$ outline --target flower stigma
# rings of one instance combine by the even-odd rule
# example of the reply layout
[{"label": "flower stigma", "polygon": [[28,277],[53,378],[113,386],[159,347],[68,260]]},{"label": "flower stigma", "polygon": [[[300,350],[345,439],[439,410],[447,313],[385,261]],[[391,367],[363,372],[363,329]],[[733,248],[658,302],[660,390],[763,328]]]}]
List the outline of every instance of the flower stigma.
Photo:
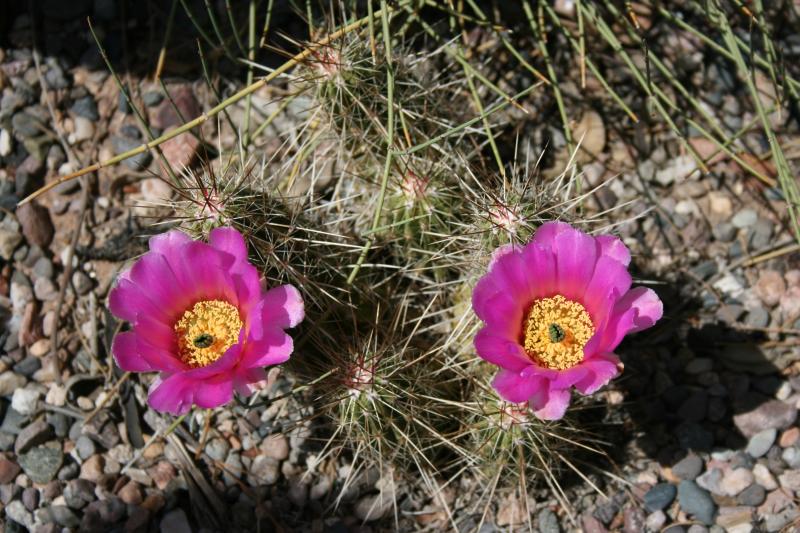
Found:
[{"label": "flower stigma", "polygon": [[236,307],[226,302],[219,300],[209,300],[196,303],[192,308],[186,311],[175,325],[174,329],[178,338],[178,354],[183,362],[195,368],[208,366],[217,360],[232,346],[238,342],[240,331],[243,325]]},{"label": "flower stigma", "polygon": [[529,357],[542,366],[551,369],[563,370],[573,367],[581,362],[584,356],[584,347],[596,330],[583,305],[559,295],[553,297],[538,299],[532,305],[523,324],[523,346]]}]

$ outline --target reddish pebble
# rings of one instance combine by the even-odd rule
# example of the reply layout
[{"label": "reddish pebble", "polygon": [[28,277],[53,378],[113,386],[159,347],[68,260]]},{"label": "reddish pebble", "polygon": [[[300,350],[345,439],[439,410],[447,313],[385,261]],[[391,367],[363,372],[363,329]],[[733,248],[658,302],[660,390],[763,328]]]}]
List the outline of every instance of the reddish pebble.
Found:
[{"label": "reddish pebble", "polygon": [[141,504],[143,500],[142,492],[139,484],[134,481],[130,481],[119,490],[118,495],[126,504],[135,505]]},{"label": "reddish pebble", "polygon": [[781,448],[787,448],[792,446],[800,440],[800,428],[796,427],[793,427],[788,429],[782,433],[779,440],[779,444]]},{"label": "reddish pebble", "polygon": [[14,462],[10,461],[6,459],[0,459],[0,484],[4,484],[11,483],[21,471],[20,467]]}]

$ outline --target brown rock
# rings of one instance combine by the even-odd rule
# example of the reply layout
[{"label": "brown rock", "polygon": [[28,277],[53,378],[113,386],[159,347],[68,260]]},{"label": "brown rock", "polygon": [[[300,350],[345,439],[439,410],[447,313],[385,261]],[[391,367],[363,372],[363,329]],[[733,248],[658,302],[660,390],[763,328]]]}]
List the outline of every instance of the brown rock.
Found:
[{"label": "brown rock", "polygon": [[140,506],[154,513],[158,511],[163,508],[166,503],[165,499],[163,495],[159,493],[150,493],[144,500]]},{"label": "brown rock", "polygon": [[18,435],[15,444],[15,453],[19,455],[26,452],[32,448],[49,440],[53,435],[53,429],[44,419],[39,419],[26,426]]},{"label": "brown rock", "polygon": [[52,223],[48,209],[32,201],[17,208],[16,213],[17,218],[22,228],[22,232],[29,244],[34,244],[44,249],[48,247],[52,241],[54,234],[54,227]]},{"label": "brown rock", "polygon": [[793,424],[797,417],[797,411],[795,407],[786,403],[776,400],[772,400],[766,402],[747,412],[735,415],[734,418],[734,423],[739,430],[745,437],[749,438],[763,430],[775,428],[780,429],[787,428]]},{"label": "brown rock", "polygon": [[271,434],[261,444],[259,447],[264,455],[280,461],[285,460],[289,455],[289,443],[285,436],[281,434]]},{"label": "brown rock", "polygon": [[768,514],[777,514],[794,503],[790,495],[787,495],[785,489],[778,489],[769,493],[764,503],[761,504],[758,508],[758,512],[761,516]]},{"label": "brown rock", "polygon": [[133,505],[140,505],[143,501],[143,497],[141,487],[134,481],[129,481],[118,491],[118,495],[125,503]]},{"label": "brown rock", "polygon": [[596,518],[588,512],[582,516],[582,525],[584,533],[605,533],[608,531],[603,524]]},{"label": "brown rock", "polygon": [[201,108],[196,98],[190,85],[182,84],[169,87],[168,91],[172,101],[166,97],[155,109],[154,117],[152,117],[153,125],[163,130],[167,130],[181,125],[196,118],[201,113]]},{"label": "brown rock", "polygon": [[147,470],[159,490],[164,490],[171,480],[175,478],[176,472],[173,466],[169,463],[165,461],[162,461]]},{"label": "brown rock", "polygon": [[786,285],[783,277],[779,272],[772,270],[764,270],[761,273],[754,287],[755,294],[769,307],[773,307],[779,303],[781,296],[786,291]]},{"label": "brown rock", "polygon": [[164,452],[164,444],[161,442],[156,442],[149,445],[145,450],[143,454],[143,458],[147,460],[153,460],[158,458],[162,456]]},{"label": "brown rock", "polygon": [[780,308],[784,321],[793,321],[800,317],[800,287],[796,286],[788,288],[780,297]]},{"label": "brown rock", "polygon": [[21,346],[30,346],[42,337],[42,333],[41,322],[38,315],[38,304],[34,301],[27,303],[23,312],[22,320],[18,334],[18,341]]},{"label": "brown rock", "polygon": [[176,172],[181,172],[185,167],[189,167],[193,161],[197,152],[200,142],[197,138],[190,134],[186,133],[172,139],[161,145],[162,152],[168,162]]},{"label": "brown rock", "polygon": [[5,484],[13,482],[16,477],[20,473],[21,469],[17,463],[8,460],[4,458],[0,460],[0,484]]},{"label": "brown rock", "polygon": [[524,503],[519,500],[515,495],[509,495],[507,498],[500,502],[495,522],[497,526],[503,527],[513,525],[521,524],[525,521],[526,515],[524,507]]},{"label": "brown rock", "polygon": [[[602,152],[605,147],[606,141],[606,130],[601,116],[597,112],[590,110],[583,115],[580,121],[575,127],[573,131],[574,140],[581,143],[580,146],[581,150],[586,152],[589,156],[587,160],[597,156]],[[580,157],[585,158],[585,156]]]},{"label": "brown rock", "polygon": [[97,454],[95,454],[85,461],[81,466],[80,478],[86,479],[95,483],[99,483],[104,473],[103,471],[105,463],[104,456]]},{"label": "brown rock", "polygon": [[793,427],[788,429],[782,433],[779,439],[779,445],[783,448],[787,448],[795,444],[800,438],[800,428],[796,427]]}]

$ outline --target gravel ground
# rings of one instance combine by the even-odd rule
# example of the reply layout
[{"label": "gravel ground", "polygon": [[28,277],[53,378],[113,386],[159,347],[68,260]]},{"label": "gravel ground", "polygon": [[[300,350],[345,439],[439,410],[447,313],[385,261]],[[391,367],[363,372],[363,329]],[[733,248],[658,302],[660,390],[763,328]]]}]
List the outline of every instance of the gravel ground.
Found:
[{"label": "gravel ground", "polygon": [[[439,508],[414,491],[391,487],[401,514],[395,522],[392,505],[382,504],[388,481],[365,471],[350,485],[347,465],[333,459],[317,462],[321,444],[308,420],[313,413],[296,398],[281,398],[264,407],[219,409],[209,419],[203,412],[165,439],[169,421],[145,407],[143,387],[107,370],[108,346],[116,325],[103,307],[111,283],[124,262],[142,252],[148,219],[131,216],[158,212],[151,206],[170,191],[145,171],[159,168],[148,154],[63,187],[18,210],[18,200],[58,175],[140,144],[142,136],[134,117],[89,42],[60,55],[41,57],[38,69],[31,48],[30,20],[23,14],[13,20],[7,48],[0,49],[0,308],[4,321],[0,342],[0,515],[6,531],[188,531],[241,530],[309,531],[442,530]],[[607,468],[615,478],[588,473],[603,495],[582,481],[567,483],[573,517],[546,493],[530,505],[538,531],[710,532],[794,531],[800,523],[800,431],[796,419],[800,401],[800,262],[796,254],[751,260],[793,238],[778,222],[785,209],[778,193],[730,176],[741,175],[734,163],[720,159],[703,179],[689,178],[694,164],[666,141],[631,170],[625,140],[616,138],[602,147],[602,159],[585,167],[590,183],[613,178],[591,201],[600,207],[632,201],[625,215],[636,215],[653,203],[640,201],[645,187],[656,196],[654,213],[619,228],[643,277],[663,283],[656,287],[666,306],[665,320],[642,340],[632,339],[622,346],[626,375],[604,392],[591,429],[609,443]],[[480,532],[521,528],[523,504],[511,495],[501,495]],[[177,124],[170,107],[147,82],[130,73],[127,83],[139,86],[154,124],[162,130]],[[204,106],[206,96],[198,83],[173,84],[180,107],[191,117]],[[164,148],[169,161],[179,164],[195,161],[198,145],[187,140]],[[481,515],[462,502],[459,523],[464,532],[476,527]],[[292,388],[291,376],[276,376],[267,396],[277,398]],[[49,49],[66,48],[68,24],[52,35]],[[47,29],[65,21],[53,11],[43,20]],[[731,106],[722,86],[709,89]],[[101,16],[108,2],[94,2]],[[695,149],[710,151],[698,137]]]}]

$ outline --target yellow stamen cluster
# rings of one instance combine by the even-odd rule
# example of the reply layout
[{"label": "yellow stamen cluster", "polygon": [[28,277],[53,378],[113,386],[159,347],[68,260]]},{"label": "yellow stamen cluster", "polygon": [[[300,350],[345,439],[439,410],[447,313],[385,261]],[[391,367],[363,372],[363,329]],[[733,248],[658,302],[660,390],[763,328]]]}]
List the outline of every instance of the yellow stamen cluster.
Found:
[{"label": "yellow stamen cluster", "polygon": [[236,307],[226,302],[219,300],[209,300],[196,303],[191,309],[186,311],[174,327],[178,340],[179,356],[183,362],[193,367],[204,367],[211,364],[220,358],[230,347],[238,342],[240,331],[243,325]]},{"label": "yellow stamen cluster", "polygon": [[531,307],[523,324],[524,336],[523,344],[527,354],[539,364],[547,368],[562,370],[570,368],[581,362],[584,356],[584,347],[595,331],[592,321],[585,309],[580,303],[568,300],[559,294],[553,297],[536,300]]}]

